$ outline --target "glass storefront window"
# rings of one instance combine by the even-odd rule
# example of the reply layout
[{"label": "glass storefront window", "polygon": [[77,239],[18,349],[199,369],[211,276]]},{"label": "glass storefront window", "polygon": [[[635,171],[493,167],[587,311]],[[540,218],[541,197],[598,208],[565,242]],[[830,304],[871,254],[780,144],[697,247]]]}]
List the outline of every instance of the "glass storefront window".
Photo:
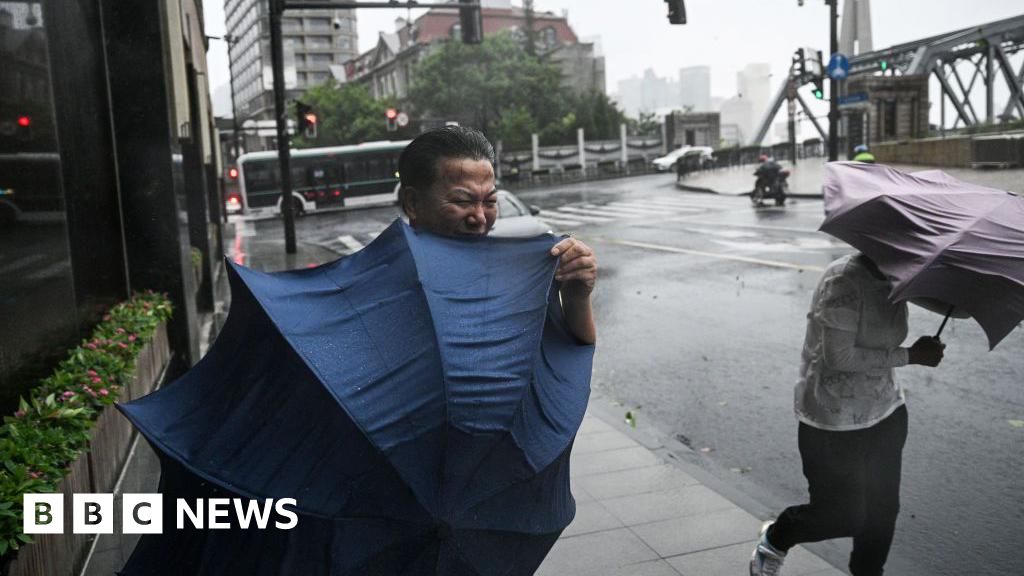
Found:
[{"label": "glass storefront window", "polygon": [[8,414],[14,410],[19,396],[52,370],[55,363],[78,338],[75,297],[73,289],[59,154],[51,88],[47,38],[42,3],[29,1],[0,1],[0,169],[0,413]]}]

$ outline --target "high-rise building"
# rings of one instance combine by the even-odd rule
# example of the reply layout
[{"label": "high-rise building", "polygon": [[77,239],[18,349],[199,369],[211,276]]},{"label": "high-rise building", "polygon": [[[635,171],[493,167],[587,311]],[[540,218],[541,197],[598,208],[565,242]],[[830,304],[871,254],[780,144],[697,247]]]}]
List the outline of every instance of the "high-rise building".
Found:
[{"label": "high-rise building", "polygon": [[[282,18],[282,33],[285,57],[286,99],[295,99],[309,87],[326,82],[329,78],[342,76],[342,64],[358,54],[356,16],[353,10],[288,10]],[[274,108],[268,3],[260,0],[225,0],[225,10],[234,109],[240,124],[249,120],[271,120],[274,116]],[[269,148],[270,141],[247,134],[245,150]]]},{"label": "high-rise building", "polygon": [[694,112],[703,112],[712,111],[710,80],[710,66],[694,66],[680,69],[679,76],[679,82],[680,104],[685,108],[689,108]]},{"label": "high-rise building", "polygon": [[753,137],[758,124],[769,107],[771,99],[771,68],[769,63],[753,63],[745,66],[737,75],[737,94],[745,102],[744,106],[749,108],[749,120],[740,126],[746,139]]},{"label": "high-rise building", "polygon": [[841,27],[839,36],[840,52],[849,57],[873,51],[872,31],[869,0],[846,0],[841,15]]},{"label": "high-rise building", "polygon": [[634,76],[618,82],[618,90],[617,101],[628,116],[636,117],[641,113],[654,113],[660,115],[666,114],[680,108],[679,95],[679,87],[675,81],[657,76],[653,69],[647,68],[642,77]]}]

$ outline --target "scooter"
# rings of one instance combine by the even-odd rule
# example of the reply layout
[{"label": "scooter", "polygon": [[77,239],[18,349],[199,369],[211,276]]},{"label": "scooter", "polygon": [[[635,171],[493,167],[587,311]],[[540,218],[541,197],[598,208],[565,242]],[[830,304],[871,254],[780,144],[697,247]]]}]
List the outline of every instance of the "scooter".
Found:
[{"label": "scooter", "polygon": [[763,178],[759,178],[750,196],[752,204],[757,207],[763,207],[765,198],[774,199],[775,206],[784,206],[789,190],[787,181],[790,174],[789,170],[784,169],[779,171],[771,183],[765,184]]}]

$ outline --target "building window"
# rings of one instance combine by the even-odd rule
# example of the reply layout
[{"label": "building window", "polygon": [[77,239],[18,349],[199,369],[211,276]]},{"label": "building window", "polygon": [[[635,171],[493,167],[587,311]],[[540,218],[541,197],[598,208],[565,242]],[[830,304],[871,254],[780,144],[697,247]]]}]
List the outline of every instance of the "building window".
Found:
[{"label": "building window", "polygon": [[461,23],[454,23],[450,29],[450,38],[456,40],[460,39],[462,34],[461,31]]},{"label": "building window", "polygon": [[328,54],[319,53],[315,54],[308,54],[305,62],[309,65],[328,65],[333,63],[333,54]]},{"label": "building window", "polygon": [[557,42],[557,31],[552,27],[547,27],[542,30],[540,36],[540,40],[542,44],[546,49],[550,49],[556,46]]},{"label": "building window", "polygon": [[306,36],[306,47],[313,49],[330,49],[332,44],[330,36]]},{"label": "building window", "polygon": [[351,49],[351,39],[346,36],[339,36],[337,44],[340,49],[347,50]]},{"label": "building window", "polygon": [[306,18],[305,22],[307,30],[320,31],[331,30],[331,23],[329,18]]},{"label": "building window", "polygon": [[0,324],[0,409],[6,414],[16,409],[18,397],[48,373],[70,344],[79,338],[77,305],[72,282],[60,156],[50,77],[65,74],[63,70],[51,70],[47,54],[49,45],[41,1],[0,2],[0,115],[0,271]]}]

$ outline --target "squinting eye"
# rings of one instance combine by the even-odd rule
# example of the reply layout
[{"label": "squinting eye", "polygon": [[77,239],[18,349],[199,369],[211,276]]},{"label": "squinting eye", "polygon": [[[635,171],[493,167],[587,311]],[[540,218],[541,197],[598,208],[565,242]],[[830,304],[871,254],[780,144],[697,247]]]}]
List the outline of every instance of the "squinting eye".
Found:
[{"label": "squinting eye", "polygon": [[493,207],[497,206],[497,201],[495,200],[488,200],[484,202],[484,205],[490,208]]}]

